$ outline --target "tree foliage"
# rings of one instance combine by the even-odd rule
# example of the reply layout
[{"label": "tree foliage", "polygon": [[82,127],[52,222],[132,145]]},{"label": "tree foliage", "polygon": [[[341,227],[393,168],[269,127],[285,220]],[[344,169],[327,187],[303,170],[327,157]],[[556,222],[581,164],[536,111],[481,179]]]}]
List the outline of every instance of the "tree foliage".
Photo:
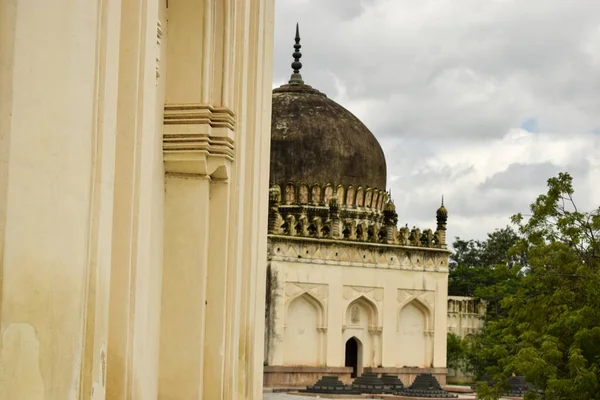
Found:
[{"label": "tree foliage", "polygon": [[497,315],[500,311],[500,301],[508,295],[513,293],[516,286],[516,281],[520,279],[520,266],[523,262],[524,254],[510,251],[515,245],[519,238],[517,232],[509,226],[488,234],[486,241],[464,240],[457,238],[453,244],[454,251],[450,261],[449,286],[449,295],[477,297],[488,302],[488,316]]},{"label": "tree foliage", "polygon": [[[518,230],[518,237],[502,259],[516,262],[507,269],[518,272],[519,278],[510,280],[511,288],[502,293],[502,300],[498,301],[499,312],[487,321],[482,333],[464,345],[470,368],[479,376],[488,373],[500,384],[513,374],[523,375],[543,393],[529,393],[527,398],[542,398],[546,400],[600,400],[600,208],[587,212],[579,210],[575,201],[571,175],[564,173],[548,180],[548,193],[539,196],[531,206],[531,215],[516,214],[512,219]],[[492,284],[498,286],[498,280]]]}]

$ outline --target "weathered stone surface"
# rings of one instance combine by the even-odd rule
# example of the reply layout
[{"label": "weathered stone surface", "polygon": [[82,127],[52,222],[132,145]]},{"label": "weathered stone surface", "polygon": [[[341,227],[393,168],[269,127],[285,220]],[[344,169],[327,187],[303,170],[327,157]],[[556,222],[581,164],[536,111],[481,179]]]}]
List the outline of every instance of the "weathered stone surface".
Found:
[{"label": "weathered stone surface", "polygon": [[411,386],[402,390],[398,391],[399,395],[411,397],[432,398],[457,398],[458,396],[450,393],[443,389],[435,377],[430,373],[424,373],[417,376]]},{"label": "weathered stone surface", "polygon": [[312,386],[307,386],[306,390],[303,390],[299,392],[316,393],[339,394],[360,394],[360,391],[355,389],[351,386],[345,385],[339,380],[337,376],[324,376],[319,380]]},{"label": "weathered stone surface", "polygon": [[314,184],[319,183],[323,185],[329,183],[386,189],[386,164],[384,154],[376,138],[362,122],[346,109],[323,94],[307,85],[299,84],[289,84],[273,90],[271,145],[270,183],[284,185],[289,182]]}]

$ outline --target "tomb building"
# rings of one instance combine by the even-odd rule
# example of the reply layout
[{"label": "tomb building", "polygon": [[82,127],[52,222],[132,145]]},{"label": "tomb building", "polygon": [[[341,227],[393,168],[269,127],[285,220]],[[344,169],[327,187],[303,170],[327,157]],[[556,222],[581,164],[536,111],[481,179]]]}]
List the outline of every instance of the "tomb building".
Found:
[{"label": "tomb building", "polygon": [[323,375],[335,375],[346,384],[363,373],[399,375],[407,386],[420,373],[431,373],[443,384],[446,377],[446,338],[448,262],[449,251],[446,244],[447,209],[442,205],[437,211],[437,229],[399,228],[397,210],[386,188],[386,160],[380,144],[366,126],[346,109],[303,81],[299,35],[297,30],[292,75],[289,83],[273,90],[271,133],[270,187],[269,194],[264,382],[266,386],[296,386],[311,385]]}]

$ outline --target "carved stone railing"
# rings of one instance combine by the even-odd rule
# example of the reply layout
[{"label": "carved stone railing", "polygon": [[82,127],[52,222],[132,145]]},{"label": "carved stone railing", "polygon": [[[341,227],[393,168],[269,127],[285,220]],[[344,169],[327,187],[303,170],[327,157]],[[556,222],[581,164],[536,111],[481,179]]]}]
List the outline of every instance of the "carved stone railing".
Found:
[{"label": "carved stone railing", "polygon": [[445,221],[435,232],[430,229],[421,230],[415,227],[411,229],[407,227],[397,228],[398,217],[394,206],[387,193],[379,190],[359,187],[355,193],[353,186],[346,187],[338,186],[334,191],[332,185],[326,185],[324,192],[319,185],[309,186],[305,184],[295,185],[291,183],[285,186],[283,196],[279,185],[274,185],[269,191],[269,234],[332,239],[436,248],[446,248],[445,237]]}]

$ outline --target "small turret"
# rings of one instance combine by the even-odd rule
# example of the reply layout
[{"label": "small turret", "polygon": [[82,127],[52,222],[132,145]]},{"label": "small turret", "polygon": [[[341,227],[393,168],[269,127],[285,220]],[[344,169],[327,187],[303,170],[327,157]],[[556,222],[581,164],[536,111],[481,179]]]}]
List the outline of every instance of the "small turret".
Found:
[{"label": "small turret", "polygon": [[396,243],[397,229],[398,215],[394,203],[389,199],[384,206],[383,215],[384,213],[385,237],[385,242],[391,244]]},{"label": "small turret", "polygon": [[447,248],[446,241],[446,233],[447,225],[448,211],[444,205],[444,199],[442,195],[442,200],[440,208],[436,211],[437,225],[437,229],[435,235],[436,244],[443,248]]},{"label": "small turret", "polygon": [[441,206],[437,211],[436,213],[437,221],[437,230],[446,230],[447,220],[448,216],[448,212],[444,205],[444,200],[442,195],[442,199]]}]

